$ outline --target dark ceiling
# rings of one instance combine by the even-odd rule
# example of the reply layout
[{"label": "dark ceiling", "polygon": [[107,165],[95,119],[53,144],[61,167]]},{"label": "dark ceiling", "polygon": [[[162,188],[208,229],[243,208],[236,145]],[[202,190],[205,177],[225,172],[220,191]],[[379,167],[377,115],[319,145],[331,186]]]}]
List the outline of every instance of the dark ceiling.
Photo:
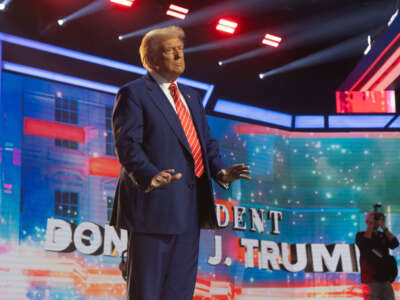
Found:
[{"label": "dark ceiling", "polygon": [[[317,64],[259,80],[258,74],[276,68],[335,45],[353,37],[382,31],[386,23],[395,10],[397,0],[257,0],[212,1],[208,0],[185,1],[179,0],[172,3],[189,8],[190,12],[186,20],[177,22],[186,32],[186,48],[219,41],[230,41],[228,46],[202,51],[186,53],[187,68],[184,76],[190,78],[215,84],[215,91],[208,108],[210,110],[217,97],[290,113],[331,113],[335,111],[335,102],[334,93],[337,88],[359,61],[367,44],[362,42],[349,51],[343,51],[317,60]],[[118,36],[173,19],[164,13],[172,1],[136,0],[131,8],[122,7],[108,3],[100,10],[72,21],[61,27],[57,25],[57,20],[73,13],[96,1],[82,0],[13,0],[4,12],[0,12],[0,31],[10,33],[80,51],[140,66],[138,51],[141,36],[119,41]],[[235,20],[240,24],[234,37],[216,31],[215,26],[219,17],[227,17]],[[239,61],[219,67],[217,62],[255,49],[265,47],[265,51],[259,56]],[[260,42],[265,32],[283,36],[282,46],[276,49],[262,46]],[[114,83],[120,85],[128,80],[124,78],[111,78]],[[233,42],[240,37],[249,37],[245,43]],[[196,20],[190,17],[196,13]]]}]

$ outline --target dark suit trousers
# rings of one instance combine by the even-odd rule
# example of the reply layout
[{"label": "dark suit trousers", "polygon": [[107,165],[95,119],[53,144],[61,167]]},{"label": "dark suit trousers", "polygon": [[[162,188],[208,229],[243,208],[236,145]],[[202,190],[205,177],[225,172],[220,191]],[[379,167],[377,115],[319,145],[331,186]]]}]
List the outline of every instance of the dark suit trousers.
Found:
[{"label": "dark suit trousers", "polygon": [[201,187],[204,181],[203,176],[202,179],[197,179],[194,188],[195,197],[187,200],[192,202],[190,216],[185,232],[177,235],[163,234],[152,234],[135,232],[131,233],[128,248],[128,266],[129,264],[127,300],[193,300],[193,296],[195,285],[197,272],[199,248],[199,239],[200,235],[198,211],[198,201],[201,200]]}]

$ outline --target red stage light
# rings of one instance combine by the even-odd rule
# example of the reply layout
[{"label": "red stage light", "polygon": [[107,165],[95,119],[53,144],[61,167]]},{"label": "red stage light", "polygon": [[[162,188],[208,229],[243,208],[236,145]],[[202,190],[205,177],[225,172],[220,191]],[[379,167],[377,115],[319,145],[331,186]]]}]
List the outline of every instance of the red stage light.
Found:
[{"label": "red stage light", "polygon": [[189,11],[188,9],[172,4],[169,7],[169,8],[166,13],[168,15],[177,18],[181,19],[185,19],[186,16]]},{"label": "red stage light", "polygon": [[233,34],[238,25],[238,23],[234,22],[224,19],[220,19],[217,26],[216,27],[217,30],[223,31],[228,33]]},{"label": "red stage light", "polygon": [[266,34],[263,40],[262,41],[263,44],[268,45],[273,47],[277,47],[279,46],[282,39],[281,37],[275,36],[270,34]]},{"label": "red stage light", "polygon": [[110,0],[110,2],[118,4],[129,7],[131,7],[134,1],[135,0]]}]

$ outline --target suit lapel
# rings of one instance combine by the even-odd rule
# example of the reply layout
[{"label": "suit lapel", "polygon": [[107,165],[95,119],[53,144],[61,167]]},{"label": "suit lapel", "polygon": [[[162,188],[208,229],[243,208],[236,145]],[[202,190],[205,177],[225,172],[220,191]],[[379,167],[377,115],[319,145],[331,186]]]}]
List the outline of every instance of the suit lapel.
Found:
[{"label": "suit lapel", "polygon": [[172,130],[177,137],[180,142],[191,155],[191,151],[186,137],[181,124],[176,112],[171,105],[163,92],[156,82],[147,74],[144,78],[151,97],[150,98],[166,119]]}]

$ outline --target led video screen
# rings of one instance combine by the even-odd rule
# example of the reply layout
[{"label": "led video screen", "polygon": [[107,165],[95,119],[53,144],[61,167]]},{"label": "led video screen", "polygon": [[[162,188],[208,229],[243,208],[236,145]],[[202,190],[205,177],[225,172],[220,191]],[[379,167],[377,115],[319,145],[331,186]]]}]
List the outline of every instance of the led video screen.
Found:
[{"label": "led video screen", "polygon": [[[214,185],[220,231],[202,231],[198,275],[194,298],[198,300],[223,299],[250,300],[267,299],[362,299],[362,293],[359,276],[358,250],[354,245],[355,234],[365,229],[365,215],[377,201],[384,204],[388,225],[395,234],[399,235],[400,181],[400,133],[346,132],[336,133],[290,132],[209,116],[208,120],[212,134],[218,140],[223,160],[228,165],[241,162],[251,165],[252,181],[236,181],[228,191]],[[3,71],[1,79],[0,126],[0,299],[125,299],[125,285],[118,268],[121,252],[126,248],[127,232],[118,232],[109,225],[119,165],[114,152],[111,125],[113,95]],[[393,284],[398,295],[400,288],[398,281]],[[392,254],[398,259],[400,253],[397,249]]]}]

